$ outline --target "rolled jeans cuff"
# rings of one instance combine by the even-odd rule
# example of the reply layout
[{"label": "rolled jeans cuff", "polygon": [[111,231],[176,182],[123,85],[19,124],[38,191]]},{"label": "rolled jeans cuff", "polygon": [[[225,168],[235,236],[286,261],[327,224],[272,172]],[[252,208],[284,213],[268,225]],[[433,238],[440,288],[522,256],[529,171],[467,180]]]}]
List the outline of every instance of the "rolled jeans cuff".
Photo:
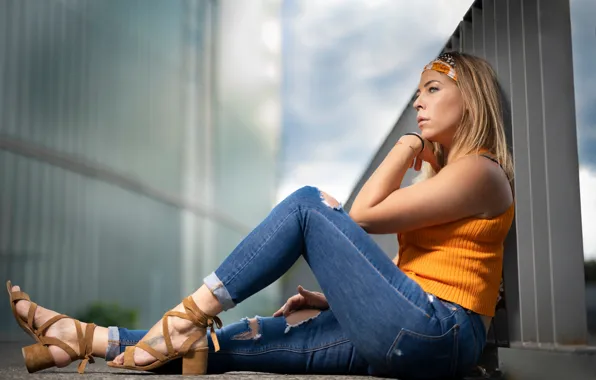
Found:
[{"label": "rolled jeans cuff", "polygon": [[110,361],[114,360],[120,353],[120,336],[118,327],[110,326],[108,329],[108,343],[106,351],[106,356],[105,360]]},{"label": "rolled jeans cuff", "polygon": [[231,296],[226,288],[223,283],[213,271],[211,274],[204,278],[203,282],[212,293],[218,300],[222,306],[224,312],[236,306],[233,301]]}]

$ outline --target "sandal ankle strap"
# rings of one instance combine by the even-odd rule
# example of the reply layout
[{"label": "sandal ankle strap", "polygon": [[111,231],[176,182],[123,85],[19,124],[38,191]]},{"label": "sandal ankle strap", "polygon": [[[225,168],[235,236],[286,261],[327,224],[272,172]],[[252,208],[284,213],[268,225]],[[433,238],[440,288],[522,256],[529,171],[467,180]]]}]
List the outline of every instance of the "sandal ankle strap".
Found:
[{"label": "sandal ankle strap", "polygon": [[[210,333],[215,351],[219,351],[220,347],[214,327],[221,328],[223,325],[222,321],[216,316],[210,316],[201,311],[194,301],[191,296],[183,299],[183,305],[186,312],[170,311],[166,312],[162,319],[162,329],[167,351],[167,356],[177,355],[173,347],[169,333],[167,317],[173,316],[188,320],[198,327],[205,328],[210,328]],[[200,338],[200,336],[192,336],[187,339],[187,343],[190,341],[194,342]]]},{"label": "sandal ankle strap", "polygon": [[220,347],[215,331],[215,327],[222,328],[223,324],[221,320],[216,316],[210,316],[204,313],[197,305],[190,295],[183,300],[183,304],[187,315],[188,315],[190,320],[196,325],[206,328],[210,328],[210,333],[214,347],[215,351],[219,351]]},{"label": "sandal ankle strap", "polygon": [[84,337],[84,339],[82,335],[82,329],[79,321],[75,320],[76,329],[79,342],[79,358],[83,360],[78,364],[78,373],[83,374],[88,363],[94,363],[93,352],[93,338],[96,325],[92,323],[87,324]]}]

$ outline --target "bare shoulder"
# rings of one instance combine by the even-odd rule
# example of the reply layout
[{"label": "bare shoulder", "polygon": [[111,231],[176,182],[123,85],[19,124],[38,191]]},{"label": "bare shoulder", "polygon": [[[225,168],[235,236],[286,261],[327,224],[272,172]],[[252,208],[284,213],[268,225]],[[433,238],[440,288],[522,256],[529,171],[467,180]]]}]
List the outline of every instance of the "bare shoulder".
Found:
[{"label": "bare shoulder", "polygon": [[459,185],[466,188],[471,202],[477,203],[478,210],[482,210],[478,215],[479,217],[490,218],[501,214],[507,210],[513,201],[513,197],[509,181],[505,173],[499,165],[499,164],[483,156],[477,155],[469,155],[459,159],[445,167],[439,174],[450,177],[451,181],[457,181]]}]

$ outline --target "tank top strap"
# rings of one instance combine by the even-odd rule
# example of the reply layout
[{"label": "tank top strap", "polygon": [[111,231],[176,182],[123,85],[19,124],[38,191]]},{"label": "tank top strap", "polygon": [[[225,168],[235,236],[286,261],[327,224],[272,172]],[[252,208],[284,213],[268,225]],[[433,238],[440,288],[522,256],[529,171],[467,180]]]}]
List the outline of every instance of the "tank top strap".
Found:
[{"label": "tank top strap", "polygon": [[[507,175],[507,174],[505,171],[505,170],[497,158],[491,153],[487,150],[483,150],[485,149],[479,151],[479,155],[484,157],[498,164],[505,173]],[[509,177],[509,176],[506,177],[510,178]]]},{"label": "tank top strap", "polygon": [[502,167],[501,163],[491,154],[489,153],[480,153],[480,156],[482,156],[489,159],[494,162],[498,164]]}]

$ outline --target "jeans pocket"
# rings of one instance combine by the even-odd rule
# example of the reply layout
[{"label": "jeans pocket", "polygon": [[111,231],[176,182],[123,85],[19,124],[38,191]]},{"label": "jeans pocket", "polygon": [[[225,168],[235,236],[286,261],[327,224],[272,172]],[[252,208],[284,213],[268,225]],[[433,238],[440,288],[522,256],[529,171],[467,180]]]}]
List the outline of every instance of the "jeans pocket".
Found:
[{"label": "jeans pocket", "polygon": [[448,379],[454,376],[457,368],[458,352],[458,337],[459,325],[455,324],[454,326],[442,335],[434,336],[421,334],[405,329],[401,330],[387,355],[387,362],[391,372],[399,377],[424,380],[437,379]]}]

